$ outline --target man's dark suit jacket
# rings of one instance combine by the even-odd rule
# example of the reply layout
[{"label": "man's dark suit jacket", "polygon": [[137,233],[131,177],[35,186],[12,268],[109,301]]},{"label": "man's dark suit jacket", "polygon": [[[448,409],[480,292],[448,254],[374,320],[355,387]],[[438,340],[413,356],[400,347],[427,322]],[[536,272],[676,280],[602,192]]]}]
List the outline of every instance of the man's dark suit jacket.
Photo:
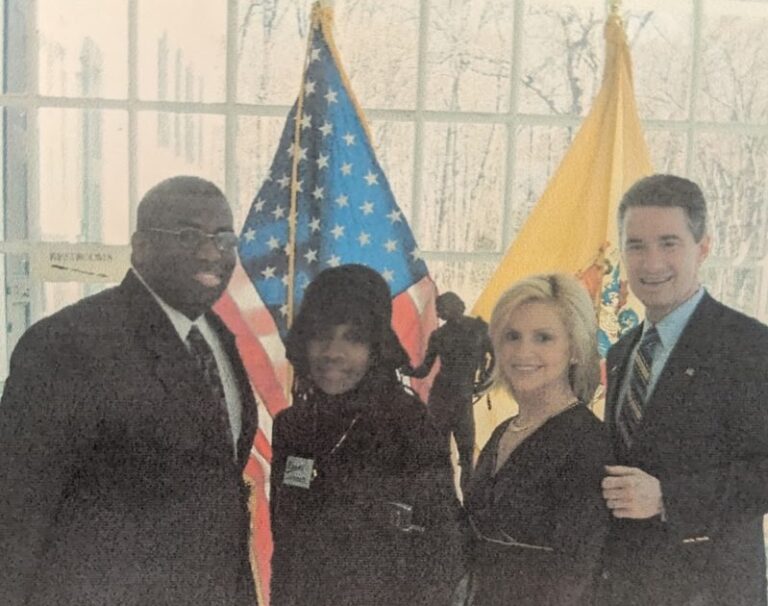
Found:
[{"label": "man's dark suit jacket", "polygon": [[761,515],[768,510],[768,327],[723,305],[705,294],[686,325],[645,407],[642,424],[629,451],[623,447],[615,419],[620,388],[642,327],[636,328],[610,350],[607,361],[608,379],[606,422],[613,440],[618,464],[637,467],[660,479],[666,520],[614,520],[604,553],[601,605],[689,605],[758,606],[766,604],[766,577]]},{"label": "man's dark suit jacket", "polygon": [[14,351],[0,409],[0,601],[5,606],[151,606],[238,606],[256,603],[248,557],[247,488],[241,478],[257,423],[254,399],[231,334],[212,312],[206,317],[219,336],[239,382],[243,406],[242,425],[235,459],[215,402],[194,361],[164,312],[131,272],[119,286],[87,298],[35,324],[25,334]]}]

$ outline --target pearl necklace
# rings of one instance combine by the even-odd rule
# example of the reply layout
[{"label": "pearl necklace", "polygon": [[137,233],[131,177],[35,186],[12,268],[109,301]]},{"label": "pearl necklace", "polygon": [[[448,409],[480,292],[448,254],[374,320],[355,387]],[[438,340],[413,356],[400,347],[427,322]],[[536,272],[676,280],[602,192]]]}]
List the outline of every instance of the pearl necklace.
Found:
[{"label": "pearl necklace", "polygon": [[569,404],[565,407],[548,416],[536,423],[529,423],[522,426],[517,423],[517,421],[519,414],[513,417],[508,424],[508,429],[514,433],[520,433],[535,427],[542,425],[551,418],[574,407],[581,402],[577,399]]},{"label": "pearl necklace", "polygon": [[532,427],[532,424],[521,426],[517,425],[517,420],[518,416],[513,417],[508,426],[508,429],[514,433],[522,432]]}]

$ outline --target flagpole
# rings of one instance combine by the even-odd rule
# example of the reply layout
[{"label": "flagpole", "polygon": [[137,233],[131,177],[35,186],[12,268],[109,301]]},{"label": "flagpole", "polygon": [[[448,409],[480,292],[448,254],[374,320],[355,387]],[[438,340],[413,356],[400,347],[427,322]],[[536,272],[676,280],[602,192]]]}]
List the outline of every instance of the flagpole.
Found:
[{"label": "flagpole", "polygon": [[286,301],[287,311],[286,326],[290,328],[294,314],[296,229],[298,186],[298,167],[300,159],[301,128],[307,71],[309,66],[309,60],[315,31],[320,22],[320,14],[323,9],[322,0],[318,0],[313,6],[311,14],[311,23],[307,43],[300,87],[294,121],[293,151],[291,177],[291,185],[290,206],[288,222],[288,251],[287,294]]},{"label": "flagpole", "polygon": [[353,91],[349,78],[342,64],[333,33],[333,12],[332,10],[333,0],[317,0],[317,4],[322,4],[324,7],[321,12],[321,26],[325,35],[326,42],[338,68],[342,82],[346,89],[360,122],[369,144],[373,145],[373,140],[367,119],[357,98]]},{"label": "flagpole", "polygon": [[311,10],[310,27],[306,49],[294,126],[293,149],[291,180],[291,192],[288,225],[289,229],[288,252],[288,278],[286,303],[287,307],[286,326],[290,328],[294,314],[295,292],[295,266],[296,228],[298,185],[298,167],[300,159],[301,125],[305,92],[306,76],[310,61],[310,56],[315,32],[318,28],[331,25],[333,13],[333,0],[316,0]]},{"label": "flagpole", "polygon": [[[298,185],[298,167],[300,159],[301,126],[304,102],[306,78],[315,30],[319,25],[320,19],[319,15],[323,10],[323,0],[317,0],[313,6],[310,19],[310,28],[307,43],[294,123],[293,152],[291,174],[290,205],[288,220],[288,234],[287,251],[288,259],[286,305],[286,326],[290,329],[294,315],[296,232]],[[288,364],[285,388],[286,399],[290,402],[291,388],[293,381],[293,368]]]}]

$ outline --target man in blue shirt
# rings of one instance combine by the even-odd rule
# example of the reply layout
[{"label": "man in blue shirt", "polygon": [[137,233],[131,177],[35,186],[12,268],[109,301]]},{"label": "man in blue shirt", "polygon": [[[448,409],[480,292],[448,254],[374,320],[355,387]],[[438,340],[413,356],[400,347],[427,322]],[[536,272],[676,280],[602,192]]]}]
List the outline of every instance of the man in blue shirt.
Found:
[{"label": "man in blue shirt", "polygon": [[609,350],[606,422],[615,447],[616,465],[607,467],[602,490],[614,522],[604,549],[599,605],[706,605],[751,606],[767,604],[762,516],[768,509],[768,343],[768,327],[714,300],[699,283],[699,268],[710,250],[705,201],[699,186],[689,180],[670,175],[655,175],[639,180],[624,196],[618,210],[622,252],[631,290],[646,307],[646,320]]}]

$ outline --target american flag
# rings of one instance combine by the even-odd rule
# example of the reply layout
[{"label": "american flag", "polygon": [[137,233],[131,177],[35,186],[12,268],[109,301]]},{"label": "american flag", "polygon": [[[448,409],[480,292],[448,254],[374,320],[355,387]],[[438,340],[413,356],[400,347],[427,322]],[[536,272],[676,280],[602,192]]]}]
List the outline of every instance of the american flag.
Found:
[{"label": "american flag", "polygon": [[[362,263],[378,271],[387,281],[394,297],[428,274],[413,237],[373,151],[366,128],[333,50],[326,39],[319,19],[312,31],[303,86],[299,99],[290,111],[270,173],[253,202],[242,231],[239,249],[242,265],[271,313],[281,335],[287,333],[292,311],[298,309],[306,286],[321,269],[348,263]],[[293,289],[293,303],[290,298],[291,285]]]},{"label": "american flag", "polygon": [[[235,334],[248,374],[260,400],[259,429],[246,473],[253,485],[252,512],[254,565],[261,603],[268,604],[269,562],[271,551],[267,505],[272,418],[287,405],[288,375],[282,342],[309,282],[322,269],[348,263],[362,263],[378,271],[388,283],[393,297],[393,326],[414,363],[422,361],[429,334],[438,325],[434,309],[435,289],[409,227],[374,154],[364,116],[352,92],[333,41],[330,9],[314,6],[302,84],[296,104],[291,109],[268,177],[255,197],[240,236],[239,252],[241,264],[216,309]],[[414,386],[426,400],[429,382]]]}]

